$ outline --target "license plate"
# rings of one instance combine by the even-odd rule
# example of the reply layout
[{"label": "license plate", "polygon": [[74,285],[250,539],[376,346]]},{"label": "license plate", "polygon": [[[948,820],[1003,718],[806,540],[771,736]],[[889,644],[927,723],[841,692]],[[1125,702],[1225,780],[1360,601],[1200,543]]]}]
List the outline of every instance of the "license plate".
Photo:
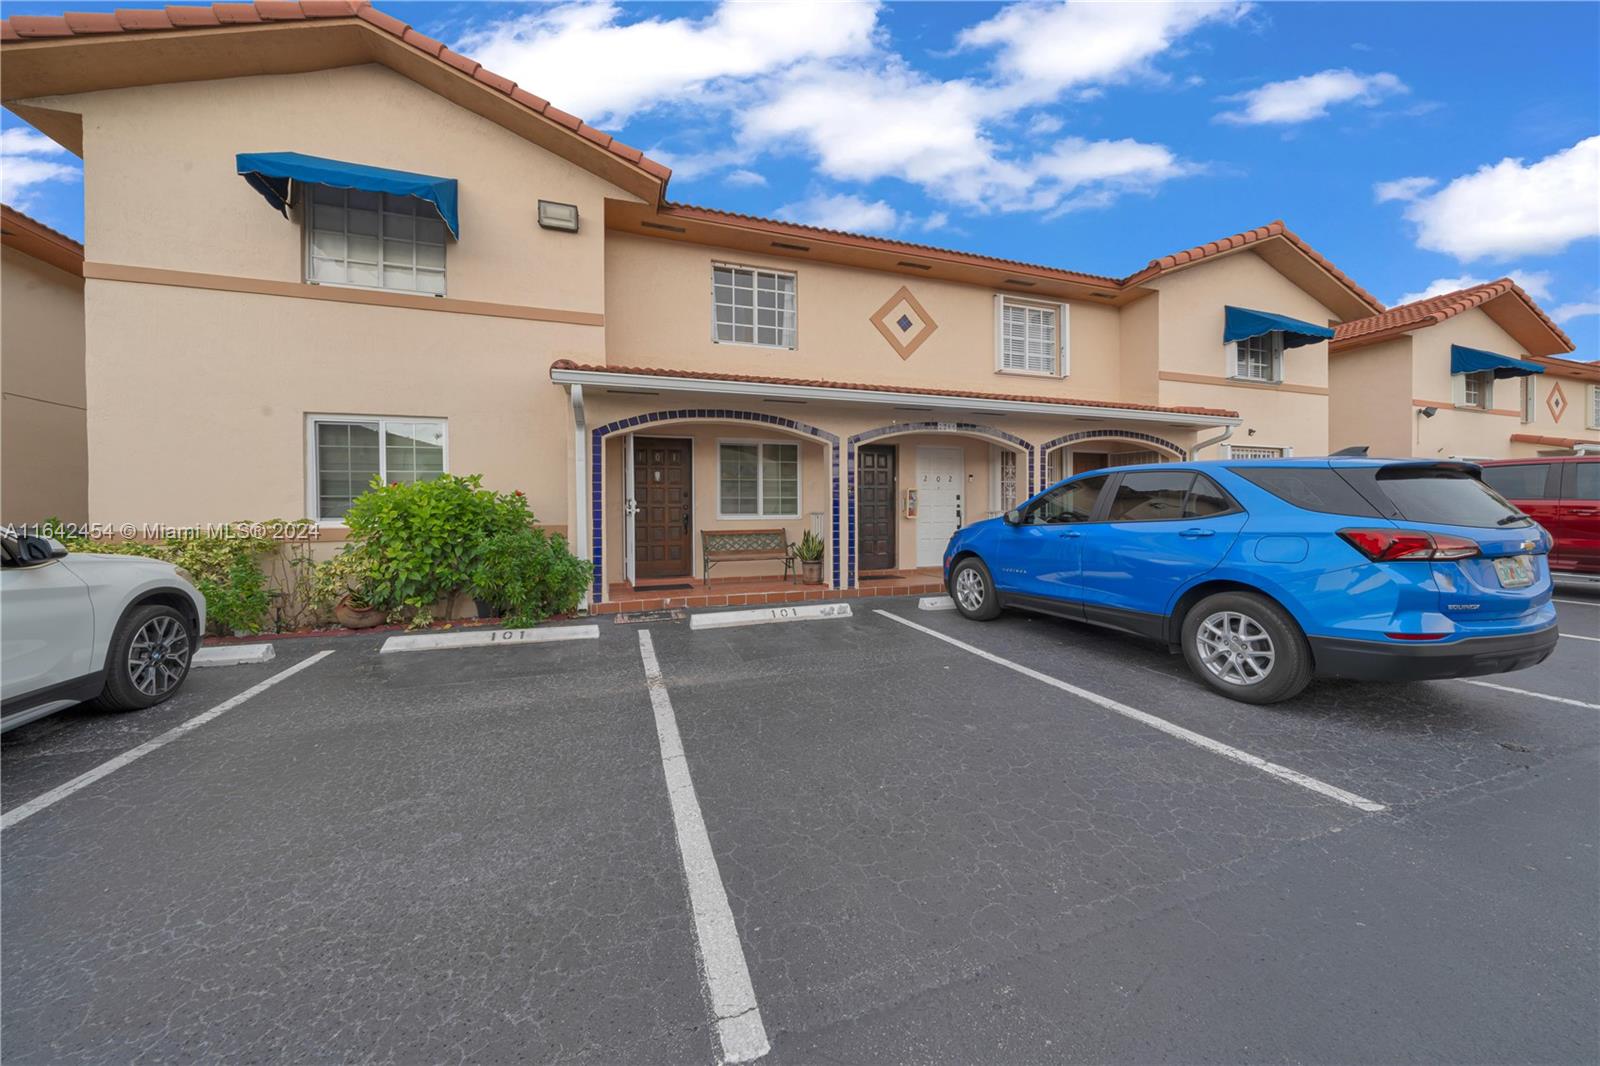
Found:
[{"label": "license plate", "polygon": [[1519,588],[1531,585],[1534,579],[1534,567],[1532,557],[1527,555],[1510,556],[1492,560],[1498,578],[1503,588]]}]

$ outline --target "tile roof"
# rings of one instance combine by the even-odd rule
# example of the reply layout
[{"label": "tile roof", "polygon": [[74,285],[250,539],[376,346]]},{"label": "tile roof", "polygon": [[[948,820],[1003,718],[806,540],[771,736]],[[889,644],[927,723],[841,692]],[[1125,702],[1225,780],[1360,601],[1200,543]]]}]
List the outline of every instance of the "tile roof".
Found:
[{"label": "tile roof", "polygon": [[853,383],[821,379],[802,379],[651,367],[636,367],[612,365],[580,364],[568,359],[560,359],[551,364],[551,371],[559,370],[785,386],[894,393],[910,396],[923,395],[993,401],[1036,403],[1135,411],[1237,418],[1238,412],[1226,409],[1184,406],[1167,406],[1022,394],[1004,394],[927,387]]},{"label": "tile roof", "polygon": [[1394,307],[1370,317],[1346,322],[1336,326],[1332,346],[1335,350],[1358,340],[1365,342],[1395,336],[1437,324],[1502,296],[1513,294],[1521,299],[1539,318],[1548,329],[1565,343],[1569,350],[1573,347],[1571,340],[1519,286],[1508,277],[1494,281]]},{"label": "tile roof", "polygon": [[1282,220],[1274,220],[1268,224],[1152,260],[1141,270],[1120,280],[1122,285],[1136,285],[1164,273],[1274,237],[1285,239],[1374,310],[1383,310],[1384,304],[1353,280],[1286,226]]},{"label": "tile roof", "polygon": [[1600,444],[1600,438],[1572,438],[1520,433],[1510,434],[1510,441],[1571,448],[1581,444],[1593,445]]},{"label": "tile roof", "polygon": [[0,204],[0,239],[4,244],[73,274],[83,275],[83,245],[6,204]]},{"label": "tile roof", "polygon": [[1600,360],[1589,361],[1546,356],[1533,355],[1528,357],[1529,360],[1546,367],[1548,371],[1560,376],[1595,382],[1600,382]]},{"label": "tile roof", "polygon": [[930,253],[974,261],[987,266],[1016,267],[1032,272],[1052,274],[1067,280],[1115,288],[1122,284],[1113,277],[1066,270],[1056,267],[877,236],[850,232],[683,203],[666,203],[659,213],[665,217],[690,218],[714,222],[724,220],[747,227],[754,226],[776,232],[794,235],[813,234],[842,239],[847,242],[916,254]]},{"label": "tile roof", "polygon": [[219,28],[226,26],[354,18],[384,32],[424,54],[448,64],[480,84],[584,138],[651,175],[665,187],[672,173],[669,168],[527,91],[375,7],[367,0],[257,0],[253,3],[217,3],[209,5],[173,5],[157,9],[120,9],[102,12],[68,12],[57,15],[15,15],[0,21],[0,42]]}]

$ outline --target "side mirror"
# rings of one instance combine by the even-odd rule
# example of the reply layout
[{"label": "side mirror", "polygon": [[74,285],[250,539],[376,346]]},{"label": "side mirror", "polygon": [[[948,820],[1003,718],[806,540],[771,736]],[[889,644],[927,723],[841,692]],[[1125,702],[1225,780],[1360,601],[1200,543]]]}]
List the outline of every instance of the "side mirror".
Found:
[{"label": "side mirror", "polygon": [[53,538],[25,535],[17,538],[17,560],[19,565],[24,567],[41,565],[55,559],[63,558],[68,555],[68,550]]},{"label": "side mirror", "polygon": [[1023,521],[1022,512],[1018,509],[1014,508],[1006,512],[1004,516],[1004,521],[1010,525],[1021,525]]}]

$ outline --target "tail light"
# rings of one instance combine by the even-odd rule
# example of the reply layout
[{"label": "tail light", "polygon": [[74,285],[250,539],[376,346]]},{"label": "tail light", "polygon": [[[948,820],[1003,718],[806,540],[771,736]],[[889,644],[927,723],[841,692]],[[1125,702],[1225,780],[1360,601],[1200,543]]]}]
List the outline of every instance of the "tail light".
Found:
[{"label": "tail light", "polygon": [[1462,559],[1480,555],[1480,546],[1472,540],[1449,534],[1391,528],[1341,529],[1339,535],[1369,559],[1376,561],[1428,561]]}]

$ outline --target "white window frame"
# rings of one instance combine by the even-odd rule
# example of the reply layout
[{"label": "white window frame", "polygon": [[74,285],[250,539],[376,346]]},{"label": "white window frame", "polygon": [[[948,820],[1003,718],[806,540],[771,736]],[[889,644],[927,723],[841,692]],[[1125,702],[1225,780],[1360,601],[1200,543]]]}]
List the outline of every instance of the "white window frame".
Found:
[{"label": "white window frame", "polygon": [[[718,520],[731,522],[799,519],[804,512],[804,465],[803,450],[799,441],[745,438],[717,438],[716,491],[716,510]],[[765,512],[763,457],[758,449],[756,497],[758,512],[754,514],[724,514],[722,507],[722,491],[723,445],[764,447],[769,446],[795,447],[796,476],[795,511],[791,513],[774,514]]]},{"label": "white window frame", "polygon": [[[385,211],[385,194],[372,194],[379,197],[377,242],[378,246],[377,270],[380,284],[372,285],[316,279],[313,270],[314,253],[315,197],[317,188],[329,188],[345,194],[345,240],[349,240],[348,195],[352,190],[305,184],[299,198],[303,249],[302,277],[306,284],[380,292],[407,294],[422,297],[445,298],[449,290],[449,247],[451,239],[448,227],[438,220],[444,234],[440,252],[445,264],[438,269],[442,290],[437,293],[411,288],[391,287],[381,284],[384,273],[384,241],[400,238],[386,238],[384,232],[385,218],[394,212]],[[419,242],[413,237],[409,242],[414,248]],[[345,264],[349,262],[347,249]],[[413,251],[413,273],[415,260]]]},{"label": "white window frame", "polygon": [[[995,372],[1001,374],[1054,378],[1067,378],[1070,373],[1070,308],[1068,304],[998,293],[994,296],[994,358]],[[1004,354],[1004,327],[1005,309],[1009,306],[1037,309],[1054,313],[1056,324],[1056,338],[1053,369],[1047,371],[1005,366]]]},{"label": "white window frame", "polygon": [[[1224,344],[1226,362],[1225,375],[1229,380],[1268,385],[1274,385],[1283,383],[1284,345],[1284,336],[1282,331],[1272,331],[1261,336],[1269,339],[1272,346],[1270,354],[1269,377],[1256,377],[1240,373],[1240,341],[1231,341]],[[1254,340],[1259,338],[1248,338]]]},{"label": "white window frame", "polygon": [[[713,344],[793,351],[798,349],[799,299],[798,272],[714,260],[711,265],[710,288],[710,336]],[[716,297],[716,273],[719,269],[737,272],[742,271],[752,273],[752,291],[759,291],[756,282],[760,275],[790,278],[792,283],[792,293],[791,297],[794,326],[788,339],[790,343],[767,344],[755,339],[748,341],[719,339],[717,314],[718,304]],[[759,324],[752,321],[752,337],[759,337]],[[753,315],[759,311],[759,307],[752,305]]]},{"label": "white window frame", "polygon": [[1587,384],[1586,428],[1593,429],[1600,429],[1600,384]]},{"label": "white window frame", "polygon": [[[1452,376],[1458,381],[1454,401],[1458,407],[1468,410],[1491,410],[1493,404],[1495,379],[1492,371],[1473,371]],[[1473,401],[1470,396],[1470,387],[1476,381],[1480,388],[1480,395],[1478,401]]]},{"label": "white window frame", "polygon": [[1539,375],[1529,374],[1523,376],[1521,392],[1521,423],[1528,424],[1535,422],[1537,417],[1537,391],[1536,384]]},{"label": "white window frame", "polygon": [[307,414],[305,425],[306,462],[305,469],[306,493],[305,512],[320,527],[344,527],[344,518],[328,518],[320,514],[320,502],[317,433],[317,425],[331,423],[377,424],[379,437],[379,475],[387,483],[387,448],[384,441],[386,423],[421,423],[438,425],[442,432],[442,459],[443,473],[450,473],[450,439],[448,419],[431,416],[332,414]]}]

